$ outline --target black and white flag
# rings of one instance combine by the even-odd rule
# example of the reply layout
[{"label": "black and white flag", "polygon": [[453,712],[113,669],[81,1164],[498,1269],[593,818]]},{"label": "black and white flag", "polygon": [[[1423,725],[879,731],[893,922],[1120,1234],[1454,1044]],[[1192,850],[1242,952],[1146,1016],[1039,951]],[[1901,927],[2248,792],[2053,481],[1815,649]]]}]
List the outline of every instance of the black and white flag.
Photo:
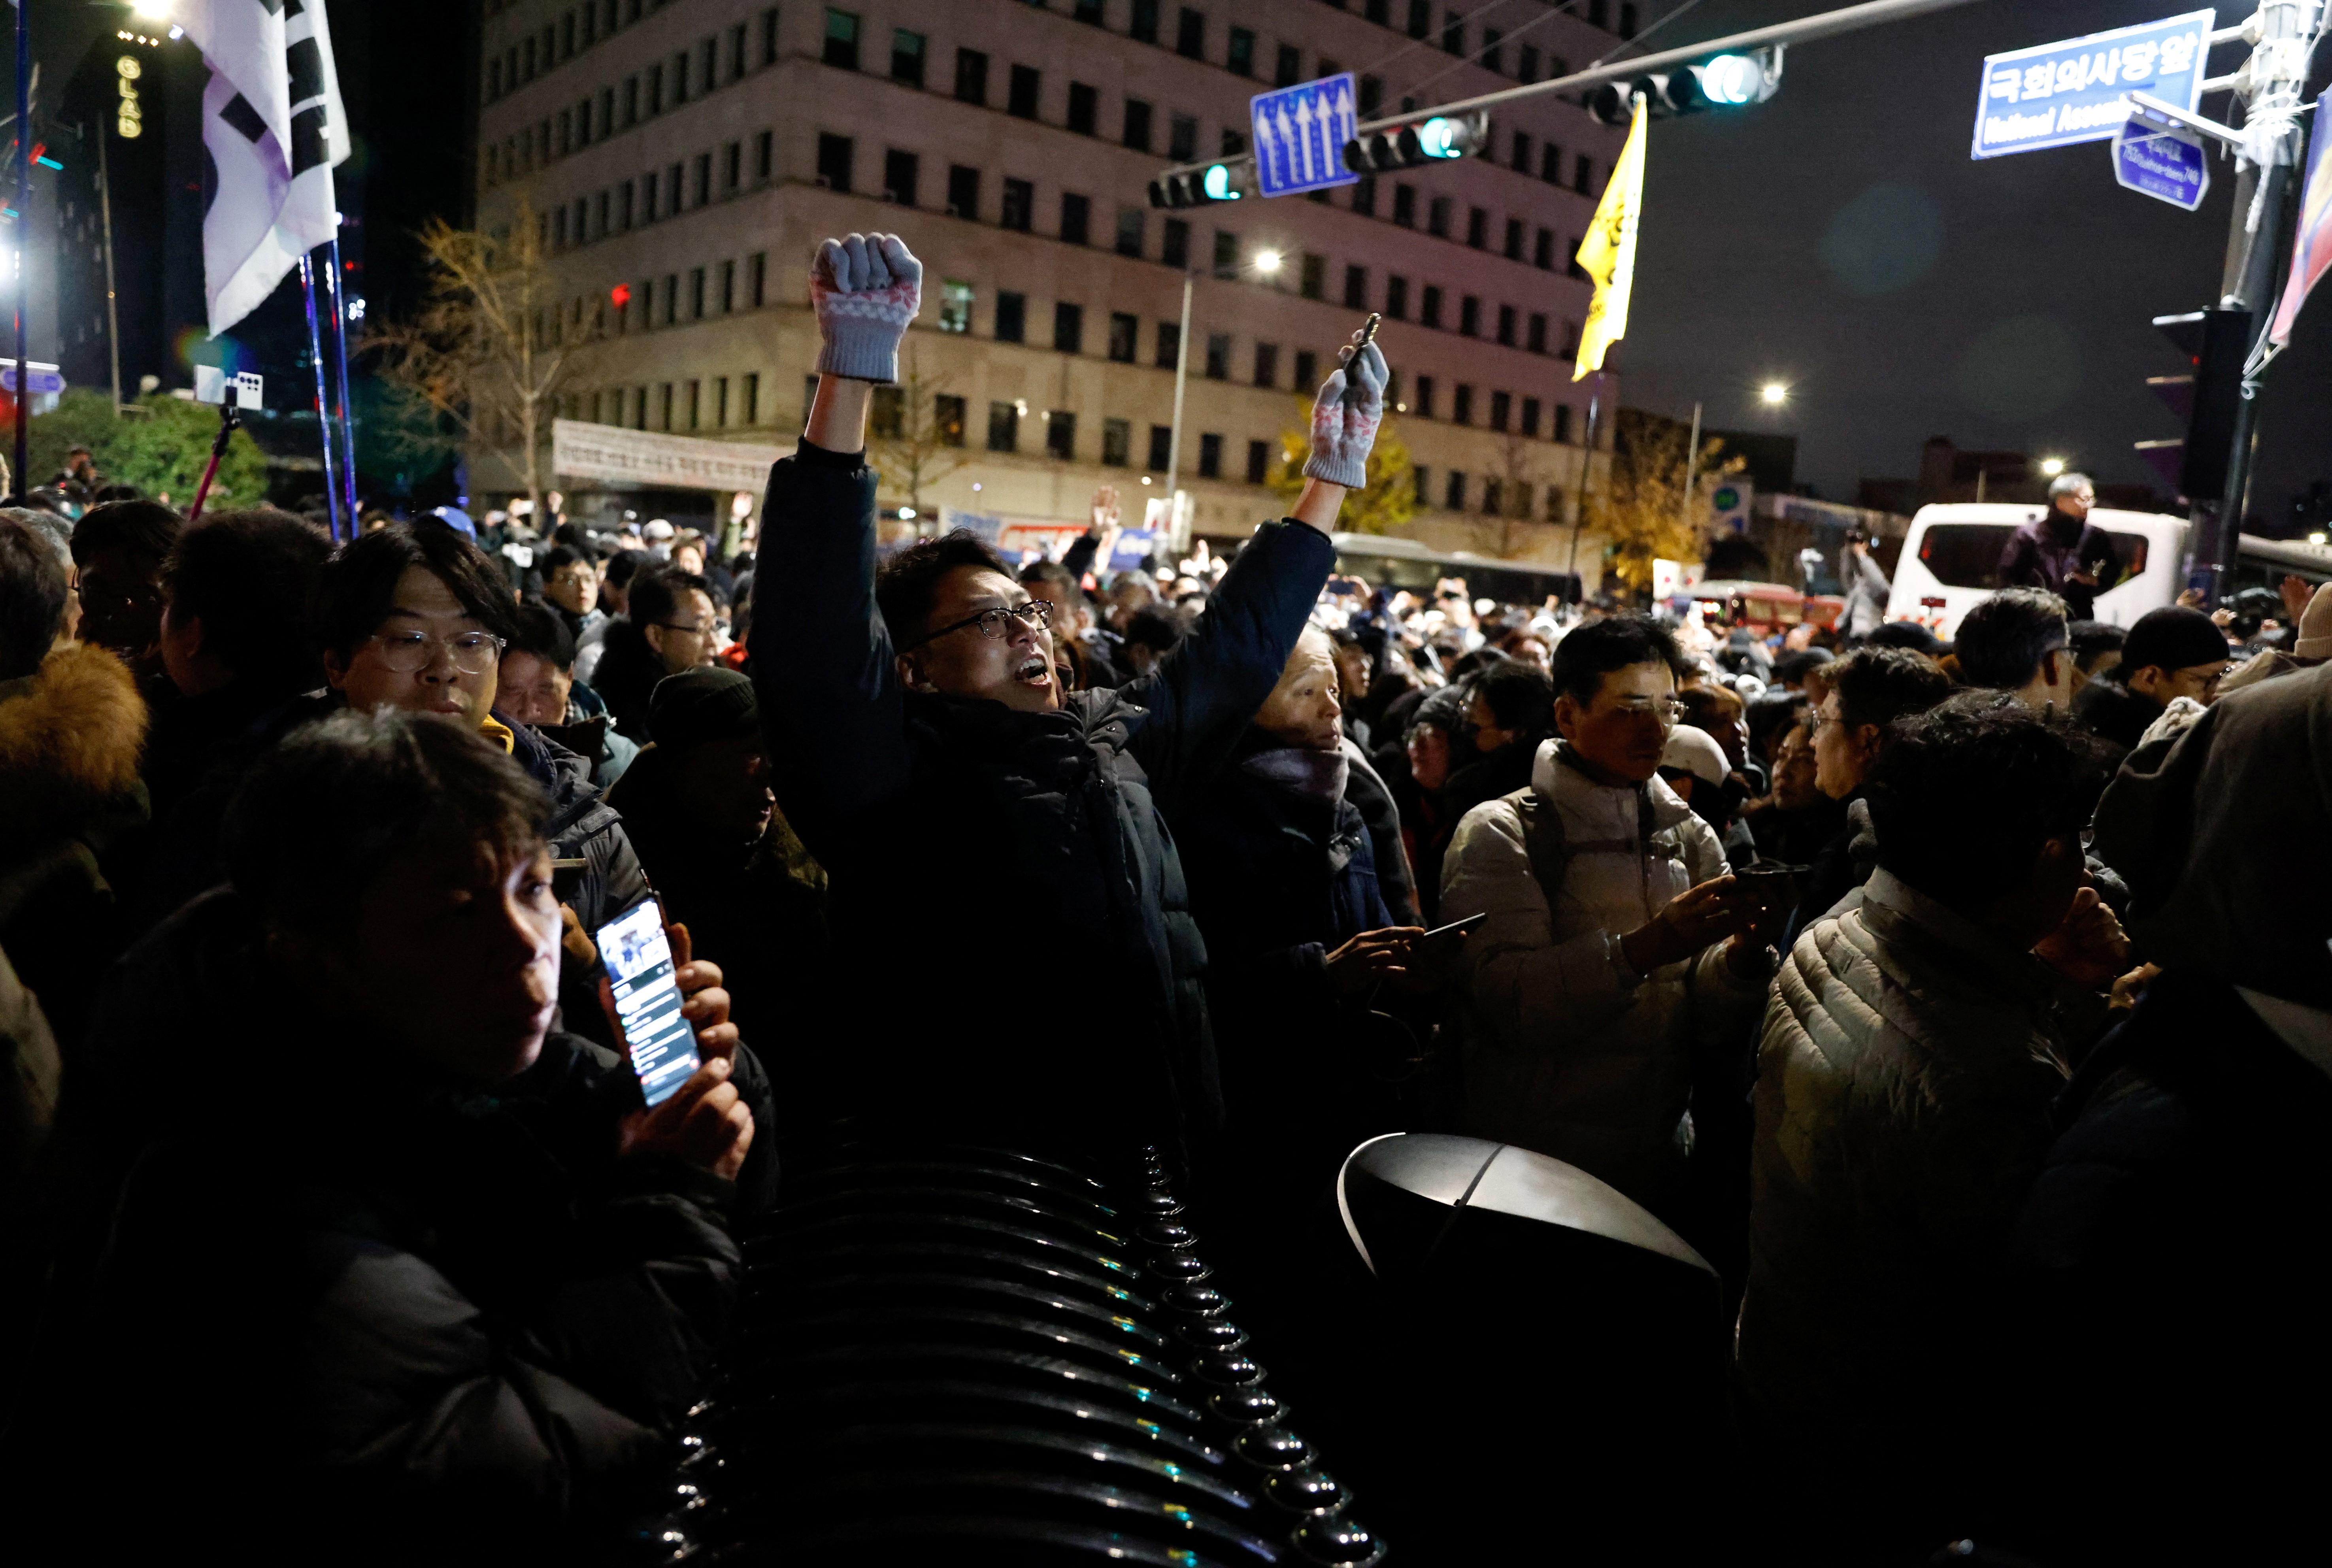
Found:
[{"label": "black and white flag", "polygon": [[203,136],[214,179],[203,231],[210,334],[223,333],[264,300],[306,252],[333,238],[339,219],[331,169],[349,157],[350,146],[322,0],[183,0],[175,18],[198,47],[212,74],[203,100]]}]

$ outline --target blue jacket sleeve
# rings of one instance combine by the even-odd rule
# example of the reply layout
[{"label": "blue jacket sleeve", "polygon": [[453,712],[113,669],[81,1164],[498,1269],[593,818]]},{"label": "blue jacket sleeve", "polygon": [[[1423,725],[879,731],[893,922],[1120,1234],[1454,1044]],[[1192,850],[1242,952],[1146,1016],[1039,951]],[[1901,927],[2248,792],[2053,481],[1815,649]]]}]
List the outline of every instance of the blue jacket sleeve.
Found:
[{"label": "blue jacket sleeve", "polygon": [[805,444],[800,453],[772,466],[755,578],[781,613],[757,618],[752,630],[754,678],[777,794],[785,816],[815,856],[831,865],[842,825],[895,798],[908,788],[912,764],[893,644],[874,600],[875,476],[858,458],[820,451]]},{"label": "blue jacket sleeve", "polygon": [[1335,548],[1326,535],[1301,522],[1263,522],[1232,564],[1191,632],[1150,674],[1120,689],[1123,697],[1149,710],[1149,718],[1133,732],[1127,748],[1149,776],[1152,790],[1171,822],[1182,801],[1219,767],[1278,680],[1333,567]]}]

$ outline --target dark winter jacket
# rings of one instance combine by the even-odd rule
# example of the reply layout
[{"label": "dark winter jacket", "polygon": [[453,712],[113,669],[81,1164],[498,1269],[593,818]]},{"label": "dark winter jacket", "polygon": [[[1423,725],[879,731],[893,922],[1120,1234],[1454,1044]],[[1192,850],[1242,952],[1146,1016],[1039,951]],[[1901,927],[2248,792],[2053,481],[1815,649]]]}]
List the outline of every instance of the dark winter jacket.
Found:
[{"label": "dark winter jacket", "polygon": [[128,940],[128,911],[116,882],[148,827],[149,803],[137,768],[148,715],[129,671],[114,654],[92,645],[75,645],[51,654],[33,674],[0,684],[0,944],[70,1054],[100,976]]},{"label": "dark winter jacket", "polygon": [[[838,980],[859,1001],[864,1025],[845,1043],[866,1110],[1002,1135],[1171,1138],[1219,1121],[1219,1095],[1202,984],[1206,958],[1167,819],[1222,764],[1283,669],[1333,559],[1328,537],[1300,523],[1265,523],[1244,550],[1189,637],[1150,675],[1113,691],[1072,693],[1058,712],[1038,713],[903,689],[873,591],[874,476],[857,457],[804,447],[772,470],[759,574],[788,588],[800,613],[755,628],[782,640],[782,656],[756,657],[756,676],[779,807],[830,875]],[[1052,987],[1097,999],[1100,1012],[1083,1028],[1030,1012]]]},{"label": "dark winter jacket", "polygon": [[152,802],[154,828],[131,903],[131,927],[141,935],[196,895],[226,878],[219,836],[229,806],[253,762],[300,724],[333,710],[334,703],[310,693],[287,692],[238,681],[216,691],[188,698],[171,687],[155,694],[153,723],[141,768]]},{"label": "dark winter jacket", "polygon": [[618,732],[645,746],[652,738],[648,720],[650,701],[655,685],[668,674],[661,655],[647,643],[643,629],[627,620],[612,620],[606,628],[603,650],[589,676],[589,683],[605,703]]},{"label": "dark winter jacket", "polygon": [[2146,730],[2165,711],[2163,706],[2110,676],[2093,677],[2074,698],[2070,710],[2072,717],[2126,752],[2136,749]]},{"label": "dark winter jacket", "polygon": [[[2031,587],[2045,589],[2065,598],[2069,620],[2090,619],[2098,594],[2115,586],[2120,573],[2109,536],[2102,529],[2054,509],[2013,531],[1997,566],[1997,587]],[[2098,578],[2095,587],[2068,581],[2070,576],[2086,569]]]},{"label": "dark winter jacket", "polygon": [[2155,981],[2135,1015],[2085,1061],[2057,1107],[2058,1136],[2025,1208],[2014,1245],[2027,1275],[2019,1312],[2046,1340],[2028,1382],[2034,1408],[2005,1410],[1999,1429],[2044,1434],[2051,1497],[2032,1500],[2040,1526],[2032,1553],[2051,1562],[2268,1562],[2312,1527],[2327,1447],[2318,1415],[2332,1404],[2332,1343],[2324,1325],[2325,1236],[2332,1209],[2332,1014],[2242,992],[2226,981],[2174,968]]},{"label": "dark winter jacket", "polygon": [[1367,827],[1381,895],[1394,924],[1418,924],[1420,920],[1418,888],[1402,840],[1400,809],[1389,781],[1378,773],[1364,748],[1348,739],[1343,750],[1352,763],[1345,798],[1358,809]]}]

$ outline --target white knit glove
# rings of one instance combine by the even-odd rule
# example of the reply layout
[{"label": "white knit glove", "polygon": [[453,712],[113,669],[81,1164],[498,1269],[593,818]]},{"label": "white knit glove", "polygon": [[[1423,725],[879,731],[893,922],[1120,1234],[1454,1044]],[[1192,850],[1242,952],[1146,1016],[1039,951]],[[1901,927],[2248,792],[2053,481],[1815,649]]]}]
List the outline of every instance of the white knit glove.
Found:
[{"label": "white knit glove", "polygon": [[1313,413],[1310,455],[1304,474],[1356,491],[1366,487],[1366,462],[1383,414],[1383,393],[1390,375],[1382,354],[1372,341],[1363,346],[1348,346],[1340,350],[1340,368],[1331,374],[1318,394]]},{"label": "white knit glove", "polygon": [[811,298],[824,343],[816,367],[819,373],[878,382],[896,381],[898,343],[919,310],[922,266],[896,235],[853,234],[840,240],[827,238],[818,248],[810,271]]}]

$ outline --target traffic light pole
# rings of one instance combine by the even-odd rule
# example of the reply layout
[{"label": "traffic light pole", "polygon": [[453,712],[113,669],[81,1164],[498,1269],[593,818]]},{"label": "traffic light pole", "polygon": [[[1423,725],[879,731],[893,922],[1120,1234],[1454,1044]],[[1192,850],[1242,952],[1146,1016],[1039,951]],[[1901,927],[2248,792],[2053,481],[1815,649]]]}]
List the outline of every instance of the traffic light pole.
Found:
[{"label": "traffic light pole", "polygon": [[1167,480],[1167,495],[1171,531],[1179,493],[1179,481],[1192,301],[1193,274],[1186,265],[1182,287]]}]

